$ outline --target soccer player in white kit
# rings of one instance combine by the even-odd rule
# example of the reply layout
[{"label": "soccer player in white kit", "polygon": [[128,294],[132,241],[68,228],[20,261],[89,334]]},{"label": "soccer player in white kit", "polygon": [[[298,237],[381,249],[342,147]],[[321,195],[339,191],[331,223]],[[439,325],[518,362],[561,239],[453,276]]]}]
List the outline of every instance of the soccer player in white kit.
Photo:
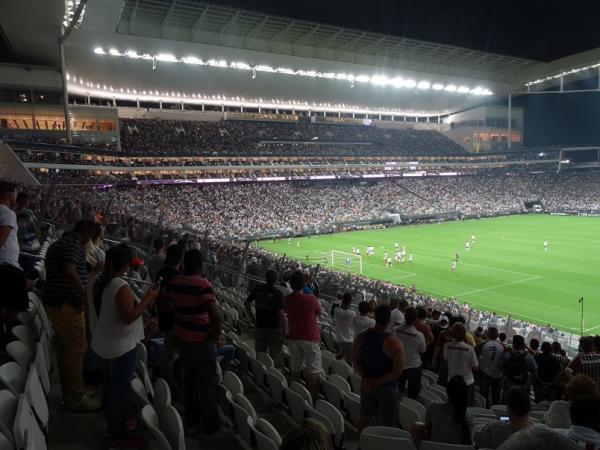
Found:
[{"label": "soccer player in white kit", "polygon": [[290,237],[288,237],[288,245],[291,245],[292,238]]},{"label": "soccer player in white kit", "polygon": [[384,252],[383,260],[384,258],[384,262],[388,260],[388,256],[389,256],[387,251]]},{"label": "soccer player in white kit", "polygon": [[353,255],[356,254],[356,248],[354,245],[352,248],[352,253]]},{"label": "soccer player in white kit", "polygon": [[451,265],[451,272],[455,272],[456,270],[456,260],[452,260]]},{"label": "soccer player in white kit", "polygon": [[548,241],[544,241],[544,251],[547,251],[548,249]]},{"label": "soccer player in white kit", "polygon": [[475,243],[475,235],[472,235],[471,238],[472,243]]},{"label": "soccer player in white kit", "polygon": [[386,261],[386,268],[391,268],[392,266],[392,260],[389,256]]},{"label": "soccer player in white kit", "polygon": [[413,259],[413,254],[411,253],[409,253],[408,258],[408,263],[411,263],[412,265]]},{"label": "soccer player in white kit", "polygon": [[466,241],[465,244],[465,251],[467,251],[467,253],[470,249],[470,245],[469,241]]},{"label": "soccer player in white kit", "polygon": [[398,242],[395,242],[394,245],[395,249],[398,250],[399,246]]}]

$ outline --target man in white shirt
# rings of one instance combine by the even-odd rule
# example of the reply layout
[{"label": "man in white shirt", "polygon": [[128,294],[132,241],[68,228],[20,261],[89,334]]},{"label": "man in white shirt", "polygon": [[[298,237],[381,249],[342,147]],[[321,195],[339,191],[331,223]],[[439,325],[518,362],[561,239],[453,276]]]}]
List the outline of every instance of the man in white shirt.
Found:
[{"label": "man in white shirt", "polygon": [[458,322],[453,325],[451,332],[455,341],[445,344],[444,349],[444,358],[448,364],[448,380],[457,375],[463,377],[467,386],[469,394],[469,399],[468,406],[474,406],[474,379],[473,372],[478,370],[478,363],[474,348],[465,343],[466,333],[465,327],[462,323]]},{"label": "man in white shirt", "polygon": [[0,308],[4,309],[3,319],[0,323],[0,333],[10,333],[13,326],[19,325],[16,315],[28,308],[27,282],[23,271],[18,261],[19,257],[18,228],[16,213],[12,210],[16,207],[16,184],[0,181],[0,286],[2,286],[2,295],[0,295]]},{"label": "man in white shirt", "polygon": [[354,323],[356,316],[356,312],[351,309],[352,299],[352,294],[347,292],[343,295],[341,305],[334,310],[335,332],[337,345],[339,349],[338,358],[344,358],[348,364],[352,364],[352,348],[354,340]]},{"label": "man in white shirt", "polygon": [[358,310],[359,314],[355,317],[354,322],[354,336],[356,337],[364,331],[375,326],[376,322],[375,319],[368,317],[369,307],[368,303],[365,301],[361,301],[358,306]]},{"label": "man in white shirt", "polygon": [[578,398],[572,401],[570,409],[571,427],[568,429],[560,431],[579,446],[588,449],[596,449],[600,448],[600,399],[596,397],[588,396]]},{"label": "man in white shirt", "polygon": [[[500,404],[500,396],[502,385],[502,380],[503,372],[499,362],[506,349],[497,341],[498,335],[498,330],[494,327],[490,327],[487,332],[488,339],[481,347],[479,362],[480,377],[479,378],[480,393],[486,398],[487,406]],[[491,389],[492,400],[489,404],[489,395]]]},{"label": "man in white shirt", "polygon": [[404,310],[408,309],[408,303],[406,299],[402,299],[398,304],[397,308],[391,311],[391,315],[389,329],[390,332],[393,332],[395,327],[398,326],[403,325],[405,321],[404,314]]},{"label": "man in white shirt", "polygon": [[413,307],[408,307],[404,313],[405,324],[395,329],[395,335],[402,343],[404,347],[404,369],[400,380],[399,387],[401,394],[405,389],[408,383],[408,388],[407,392],[409,397],[416,400],[420,392],[421,386],[422,365],[421,354],[425,353],[426,349],[426,343],[423,333],[417,330],[414,325],[418,318],[418,311]]}]

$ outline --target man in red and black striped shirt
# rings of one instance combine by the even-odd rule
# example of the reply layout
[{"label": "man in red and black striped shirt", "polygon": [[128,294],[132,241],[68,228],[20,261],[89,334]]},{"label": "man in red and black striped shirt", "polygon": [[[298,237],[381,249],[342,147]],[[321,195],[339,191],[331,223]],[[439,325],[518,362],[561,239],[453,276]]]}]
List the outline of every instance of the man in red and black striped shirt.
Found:
[{"label": "man in red and black striped shirt", "polygon": [[173,313],[173,331],[184,374],[184,397],[186,413],[186,427],[190,429],[200,426],[205,436],[213,435],[220,430],[219,416],[217,408],[217,387],[216,348],[215,341],[220,332],[220,322],[215,308],[216,300],[211,283],[202,276],[202,253],[198,250],[190,250],[185,253],[183,260],[183,273],[172,278],[161,294]]},{"label": "man in red and black striped shirt", "polygon": [[579,341],[579,355],[571,362],[570,367],[574,374],[582,374],[586,375],[595,381],[600,387],[600,354],[595,352],[593,338],[589,337],[581,337]]}]

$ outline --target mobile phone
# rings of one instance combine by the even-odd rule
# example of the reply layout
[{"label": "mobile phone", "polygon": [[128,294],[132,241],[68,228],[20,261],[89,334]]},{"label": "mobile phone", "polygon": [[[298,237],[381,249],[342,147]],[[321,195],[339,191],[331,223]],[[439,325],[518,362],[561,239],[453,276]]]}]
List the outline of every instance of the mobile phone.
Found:
[{"label": "mobile phone", "polygon": [[509,420],[509,416],[501,416],[500,415],[499,420],[503,422],[508,422]]},{"label": "mobile phone", "polygon": [[156,281],[153,286],[154,289],[159,289],[161,287],[163,279],[163,277],[159,277]]}]

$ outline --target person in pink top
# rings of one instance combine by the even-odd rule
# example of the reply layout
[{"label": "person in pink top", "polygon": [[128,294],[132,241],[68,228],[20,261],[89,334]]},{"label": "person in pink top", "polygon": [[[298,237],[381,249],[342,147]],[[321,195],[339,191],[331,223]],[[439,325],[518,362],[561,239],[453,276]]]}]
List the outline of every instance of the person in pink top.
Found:
[{"label": "person in pink top", "polygon": [[289,331],[289,348],[291,355],[291,364],[292,379],[298,380],[304,364],[306,368],[306,381],[313,398],[316,399],[318,392],[318,383],[317,374],[322,370],[319,329],[317,323],[317,318],[320,313],[320,305],[315,295],[303,294],[304,282],[304,274],[300,271],[295,271],[290,278],[290,285],[293,292],[284,297],[284,311],[287,316]]}]

